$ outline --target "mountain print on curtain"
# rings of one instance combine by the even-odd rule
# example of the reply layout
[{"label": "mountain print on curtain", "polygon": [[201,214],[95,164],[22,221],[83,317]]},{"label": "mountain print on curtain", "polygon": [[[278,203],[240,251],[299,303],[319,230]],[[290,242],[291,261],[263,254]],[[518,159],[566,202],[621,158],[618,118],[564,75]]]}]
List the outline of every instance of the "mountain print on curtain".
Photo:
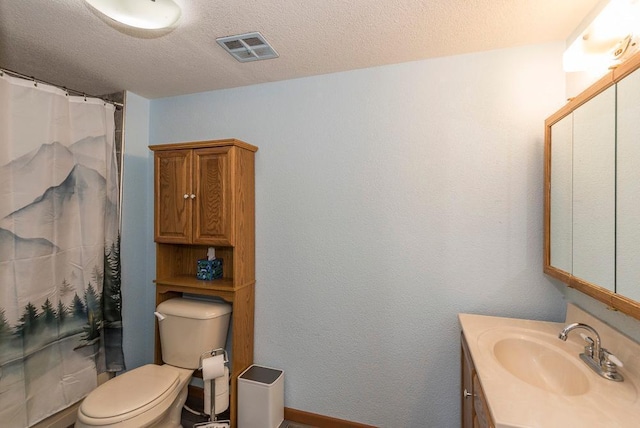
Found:
[{"label": "mountain print on curtain", "polygon": [[123,370],[118,201],[118,177],[113,138],[114,130],[113,107],[99,100],[68,96],[57,89],[3,76],[0,80],[0,276],[0,426],[5,427],[23,427],[30,426],[78,401],[97,386],[97,373]]}]

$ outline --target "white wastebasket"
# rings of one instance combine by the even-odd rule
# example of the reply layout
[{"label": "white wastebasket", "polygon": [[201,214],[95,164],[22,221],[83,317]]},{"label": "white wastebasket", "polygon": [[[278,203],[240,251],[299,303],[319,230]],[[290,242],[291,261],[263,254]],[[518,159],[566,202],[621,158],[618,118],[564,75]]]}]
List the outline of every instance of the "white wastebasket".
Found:
[{"label": "white wastebasket", "polygon": [[238,414],[237,419],[239,428],[278,428],[284,420],[284,371],[256,365],[252,365],[238,376]]}]

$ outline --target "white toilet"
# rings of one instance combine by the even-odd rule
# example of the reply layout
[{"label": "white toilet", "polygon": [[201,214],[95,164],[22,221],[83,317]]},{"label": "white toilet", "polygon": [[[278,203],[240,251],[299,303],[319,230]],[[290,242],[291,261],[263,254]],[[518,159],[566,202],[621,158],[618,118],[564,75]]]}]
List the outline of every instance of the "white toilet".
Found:
[{"label": "white toilet", "polygon": [[228,330],[231,308],[229,304],[181,298],[174,298],[161,303],[157,308],[157,314],[159,319],[160,337],[164,365],[149,364],[127,372],[108,381],[91,392],[84,400],[78,410],[76,427],[120,427],[125,428],[160,427],[180,428],[181,411],[187,397],[188,385],[194,370],[199,368],[201,354],[219,348],[224,348]]}]

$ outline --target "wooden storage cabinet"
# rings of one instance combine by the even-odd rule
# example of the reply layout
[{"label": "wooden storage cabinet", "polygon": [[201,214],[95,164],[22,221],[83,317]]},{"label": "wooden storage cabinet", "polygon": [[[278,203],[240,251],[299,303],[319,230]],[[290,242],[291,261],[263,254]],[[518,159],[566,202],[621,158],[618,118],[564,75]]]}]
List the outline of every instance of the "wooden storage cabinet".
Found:
[{"label": "wooden storage cabinet", "polygon": [[194,207],[193,214],[194,218],[193,243],[207,243],[217,245],[234,245],[234,223],[235,215],[234,192],[236,186],[235,177],[232,173],[232,165],[235,165],[236,151],[241,149],[230,147],[214,148],[197,150],[193,152],[195,169],[194,174],[195,180],[194,184],[195,192],[199,201]]},{"label": "wooden storage cabinet", "polygon": [[461,333],[461,428],[496,428],[487,405],[485,397],[471,356],[464,335]]},{"label": "wooden storage cabinet", "polygon": [[234,146],[157,151],[155,157],[155,191],[156,195],[154,233],[156,242],[171,243],[218,245],[234,245],[234,224],[235,214],[234,191],[238,184],[234,176],[237,151],[242,150]]},{"label": "wooden storage cabinet", "polygon": [[155,171],[154,180],[154,237],[156,242],[189,243],[192,225],[190,192],[191,188],[191,150],[171,150],[156,152],[154,156]]},{"label": "wooden storage cabinet", "polygon": [[[190,294],[222,298],[233,305],[231,324],[231,347],[228,351],[231,359],[231,420],[234,427],[237,414],[237,376],[253,362],[254,309],[255,297],[255,213],[254,154],[258,148],[238,140],[230,139],[149,146],[154,153],[155,175],[155,206],[154,236],[156,243],[156,305],[168,299]],[[206,258],[208,247],[216,247],[216,258],[223,259],[223,278],[210,281],[196,279],[197,259]],[[158,328],[156,323],[155,360],[159,365],[162,361]]]}]

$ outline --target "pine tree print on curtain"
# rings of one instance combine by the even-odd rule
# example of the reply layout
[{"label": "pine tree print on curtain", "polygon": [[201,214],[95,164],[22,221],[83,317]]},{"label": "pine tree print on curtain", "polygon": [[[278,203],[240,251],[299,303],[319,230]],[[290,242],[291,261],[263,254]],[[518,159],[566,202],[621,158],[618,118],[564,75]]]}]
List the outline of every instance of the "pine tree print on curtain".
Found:
[{"label": "pine tree print on curtain", "polygon": [[97,386],[97,374],[104,371],[119,371],[123,369],[118,198],[118,175],[114,144],[114,108],[96,99],[69,96],[59,89],[4,75],[0,77],[0,417],[2,427],[25,427],[30,426],[78,401]]}]

